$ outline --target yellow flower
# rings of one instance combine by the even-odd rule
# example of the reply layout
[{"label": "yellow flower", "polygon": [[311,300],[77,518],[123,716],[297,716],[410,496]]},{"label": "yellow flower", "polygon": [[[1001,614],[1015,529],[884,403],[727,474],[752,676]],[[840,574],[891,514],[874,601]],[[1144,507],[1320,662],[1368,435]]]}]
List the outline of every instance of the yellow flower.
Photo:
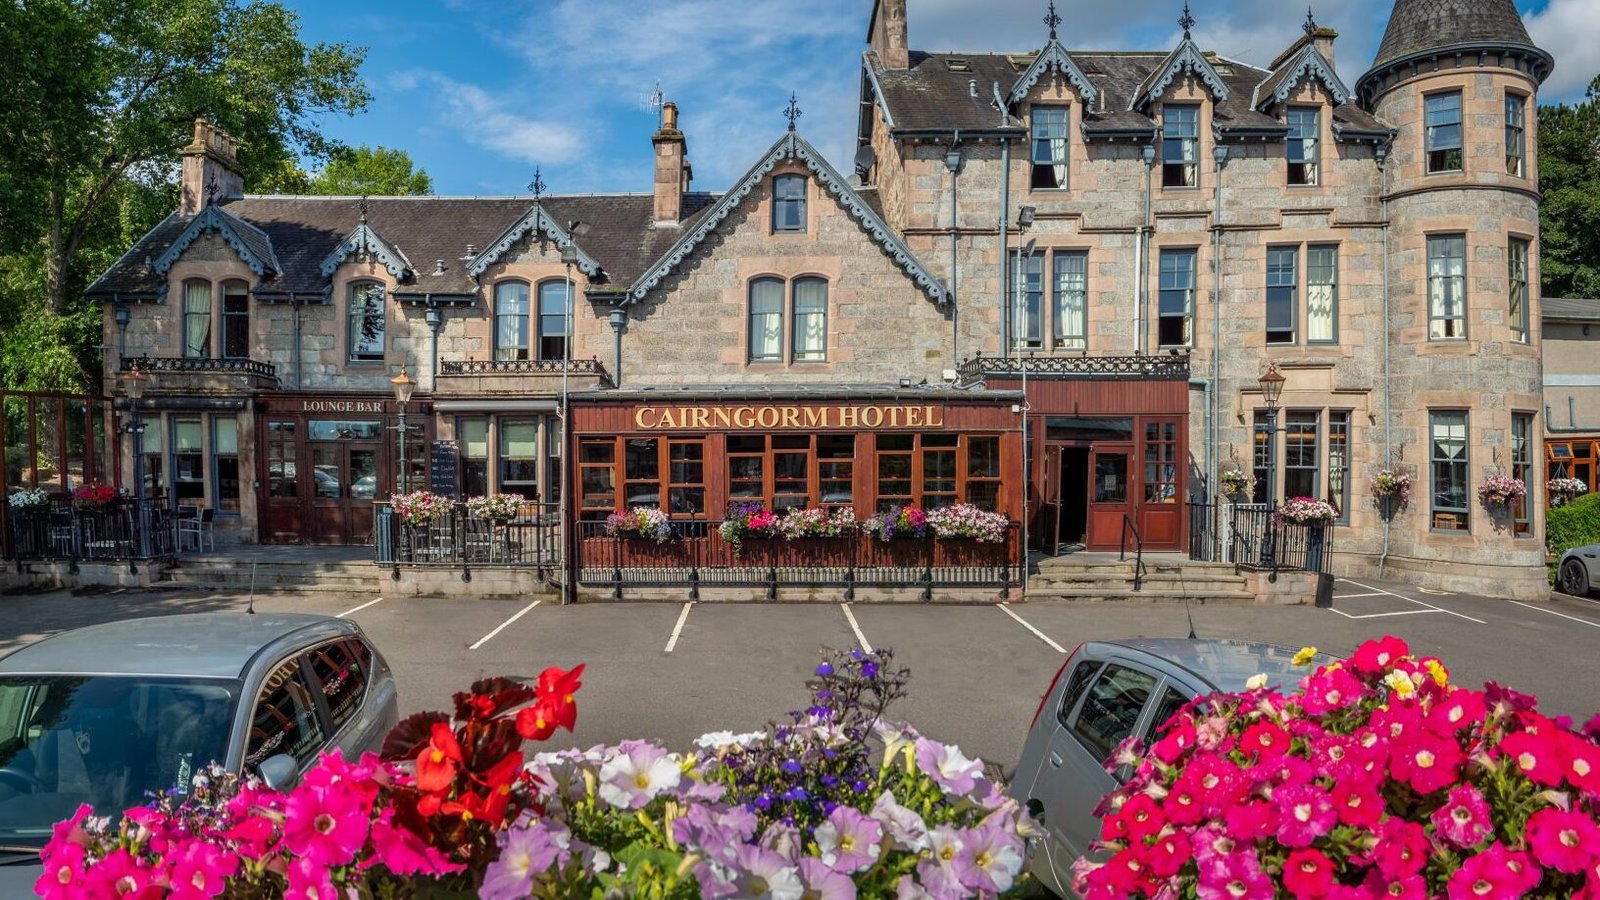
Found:
[{"label": "yellow flower", "polygon": [[1424,662],[1425,667],[1438,686],[1443,687],[1447,687],[1449,674],[1447,669],[1436,659],[1429,659]]},{"label": "yellow flower", "polygon": [[1408,675],[1398,671],[1392,671],[1384,677],[1383,681],[1391,690],[1394,695],[1404,699],[1415,693],[1416,687]]},{"label": "yellow flower", "polygon": [[1306,646],[1296,653],[1292,660],[1292,664],[1296,666],[1304,666],[1309,665],[1318,652],[1316,646]]}]

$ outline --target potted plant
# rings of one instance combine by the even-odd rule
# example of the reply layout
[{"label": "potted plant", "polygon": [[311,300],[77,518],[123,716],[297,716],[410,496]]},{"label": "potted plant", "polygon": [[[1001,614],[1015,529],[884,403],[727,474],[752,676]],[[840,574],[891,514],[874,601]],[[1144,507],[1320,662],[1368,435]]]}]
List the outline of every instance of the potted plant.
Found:
[{"label": "potted plant", "polygon": [[391,495],[390,504],[394,511],[406,525],[414,526],[425,526],[448,515],[453,507],[453,501],[442,495],[424,490],[409,493]]},{"label": "potted plant", "polygon": [[744,540],[751,537],[760,538],[779,535],[777,515],[765,509],[761,503],[731,503],[724,521],[718,527],[719,534],[732,548],[735,555],[742,554]]},{"label": "potted plant", "polygon": [[605,529],[607,535],[616,537],[649,539],[659,543],[664,543],[672,537],[673,533],[668,514],[656,507],[637,506],[626,510],[617,510],[607,517]]},{"label": "potted plant", "polygon": [[1566,477],[1557,477],[1549,480],[1546,485],[1552,506],[1560,506],[1571,501],[1577,496],[1588,492],[1588,484],[1581,479]]},{"label": "potted plant", "polygon": [[520,512],[524,498],[518,495],[494,493],[486,495],[470,497],[465,503],[470,512],[496,524],[505,524],[514,520]]},{"label": "potted plant", "polygon": [[1501,474],[1488,476],[1478,487],[1478,496],[1481,503],[1492,511],[1498,508],[1505,509],[1512,501],[1522,498],[1526,493],[1526,487],[1520,479]]},{"label": "potted plant", "polygon": [[29,514],[46,509],[50,501],[47,492],[42,488],[24,488],[11,494],[8,498],[8,505],[14,511],[20,514]]},{"label": "potted plant", "polygon": [[886,512],[866,519],[861,526],[863,532],[884,541],[889,541],[898,538],[922,538],[928,536],[928,515],[921,508],[907,504],[890,507]]},{"label": "potted plant", "polygon": [[1409,471],[1389,468],[1380,468],[1371,478],[1371,492],[1386,521],[1408,505],[1412,483],[1412,476]]},{"label": "potted plant", "polygon": [[790,509],[778,518],[775,527],[777,532],[790,541],[811,538],[831,538],[848,536],[856,533],[858,524],[853,507],[839,507],[831,510],[823,509]]},{"label": "potted plant", "polygon": [[82,511],[99,511],[117,499],[117,492],[114,487],[97,482],[89,482],[73,490],[72,495],[74,507]]},{"label": "potted plant", "polygon": [[927,514],[927,522],[935,538],[941,540],[968,540],[980,543],[1001,543],[1005,541],[1011,523],[1004,515],[987,511],[966,503],[958,503],[951,506],[935,509]]},{"label": "potted plant", "polygon": [[1326,538],[1326,526],[1337,517],[1337,511],[1328,502],[1308,497],[1295,497],[1284,502],[1273,514],[1278,524],[1298,525],[1306,528],[1306,555],[1304,568],[1308,571],[1321,572]]},{"label": "potted plant", "polygon": [[1249,495],[1255,484],[1255,477],[1238,466],[1234,466],[1220,470],[1218,477],[1219,483],[1223,493],[1238,502],[1239,498]]}]

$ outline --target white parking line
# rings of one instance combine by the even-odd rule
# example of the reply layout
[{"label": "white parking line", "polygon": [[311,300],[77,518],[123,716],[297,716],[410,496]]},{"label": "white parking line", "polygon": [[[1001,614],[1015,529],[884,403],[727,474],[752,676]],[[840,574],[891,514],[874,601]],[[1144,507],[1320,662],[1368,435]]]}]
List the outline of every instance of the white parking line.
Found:
[{"label": "white parking line", "polygon": [[665,648],[665,652],[669,653],[673,652],[675,646],[678,641],[687,618],[691,609],[694,605],[694,601],[688,601],[683,606],[682,610]]},{"label": "white parking line", "polygon": [[1008,604],[1000,603],[999,608],[1040,639],[1060,653],[1067,653],[1066,649],[1010,609]]},{"label": "white parking line", "polygon": [[863,651],[869,653],[873,652],[873,648],[867,640],[851,610],[850,603],[841,604],[841,608],[859,643]]},{"label": "white parking line", "polygon": [[1344,582],[1365,590],[1381,594],[1386,594],[1428,609],[1440,612],[1482,625],[1488,625],[1485,621],[1420,601],[1349,579],[1339,579]]},{"label": "white parking line", "polygon": [[504,629],[515,622],[528,612],[540,604],[540,600],[535,600],[473,644],[468,647],[474,651],[493,638]]},{"label": "white parking line", "polygon": [[1442,610],[1423,609],[1419,610],[1405,610],[1393,612],[1358,615],[1352,615],[1332,608],[1331,611],[1348,619],[1356,620],[1400,616],[1427,614],[1435,612],[1442,612]]},{"label": "white parking line", "polygon": [[1595,627],[1600,628],[1600,623],[1590,620],[1544,609],[1517,601],[1507,601],[1517,605],[1543,612],[1576,622],[1578,622]]},{"label": "white parking line", "polygon": [[343,618],[381,602],[383,597],[378,598],[340,613],[335,617]]},{"label": "white parking line", "polygon": [[1368,597],[1385,596],[1389,596],[1388,592],[1379,592],[1375,593],[1363,593],[1347,595],[1335,595],[1332,599],[1336,600]]}]

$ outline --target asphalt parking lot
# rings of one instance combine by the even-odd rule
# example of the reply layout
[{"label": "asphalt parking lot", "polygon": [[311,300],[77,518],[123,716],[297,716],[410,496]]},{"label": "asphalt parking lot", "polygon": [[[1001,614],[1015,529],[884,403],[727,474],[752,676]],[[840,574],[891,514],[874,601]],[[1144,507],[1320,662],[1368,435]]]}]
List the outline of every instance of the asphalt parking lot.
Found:
[{"label": "asphalt parking lot", "polygon": [[[1067,653],[1084,640],[1132,636],[1183,637],[1189,630],[1182,604],[1036,602],[994,606],[615,603],[561,607],[548,599],[521,601],[408,598],[356,598],[332,595],[257,595],[257,610],[342,614],[362,624],[395,668],[404,712],[447,707],[450,693],[485,675],[529,676],[549,665],[587,664],[577,731],[557,740],[582,746],[630,737],[657,737],[679,747],[710,729],[750,730],[804,703],[803,679],[816,664],[818,647],[890,647],[912,671],[911,695],[897,712],[926,732],[1005,766],[1013,764],[1040,696]],[[1600,708],[1600,603],[1566,596],[1538,604],[1422,592],[1408,587],[1339,580],[1334,608],[1197,606],[1191,612],[1201,637],[1246,638],[1346,655],[1363,639],[1392,633],[1409,641],[1416,652],[1441,656],[1463,684],[1495,680],[1538,694],[1547,710],[1585,720]],[[0,654],[63,629],[116,618],[218,609],[244,609],[243,595],[131,591],[90,596],[63,593],[0,597]]]}]

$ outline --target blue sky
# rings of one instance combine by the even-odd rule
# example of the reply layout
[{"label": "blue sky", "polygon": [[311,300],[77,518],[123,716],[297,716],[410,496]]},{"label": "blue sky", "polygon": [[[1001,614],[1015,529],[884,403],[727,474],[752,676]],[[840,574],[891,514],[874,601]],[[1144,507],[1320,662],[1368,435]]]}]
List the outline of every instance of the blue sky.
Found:
[{"label": "blue sky", "polygon": [[[432,177],[436,193],[456,195],[524,194],[537,164],[549,193],[644,192],[652,187],[651,136],[657,122],[648,100],[656,85],[679,105],[697,190],[721,191],[785,130],[783,111],[793,90],[802,110],[799,129],[837,164],[848,163],[853,148],[859,67],[872,0],[407,0],[287,0],[300,14],[307,41],[345,41],[370,47],[364,74],[375,97],[367,112],[355,118],[329,117],[321,123],[326,132],[346,142],[404,148]],[[1045,0],[908,0],[909,43],[914,49],[1015,52],[1038,48],[1045,38]],[[1176,43],[1181,0],[1058,0],[1061,39],[1071,49],[1168,49]],[[1557,68],[1540,98],[1546,102],[1577,99],[1600,68],[1600,14],[1595,0],[1517,0],[1536,42],[1556,56]],[[1201,46],[1262,66],[1298,36],[1305,10],[1292,0],[1191,0]],[[1340,32],[1335,51],[1340,73],[1352,84],[1372,60],[1392,0],[1321,0],[1316,19]]]}]

